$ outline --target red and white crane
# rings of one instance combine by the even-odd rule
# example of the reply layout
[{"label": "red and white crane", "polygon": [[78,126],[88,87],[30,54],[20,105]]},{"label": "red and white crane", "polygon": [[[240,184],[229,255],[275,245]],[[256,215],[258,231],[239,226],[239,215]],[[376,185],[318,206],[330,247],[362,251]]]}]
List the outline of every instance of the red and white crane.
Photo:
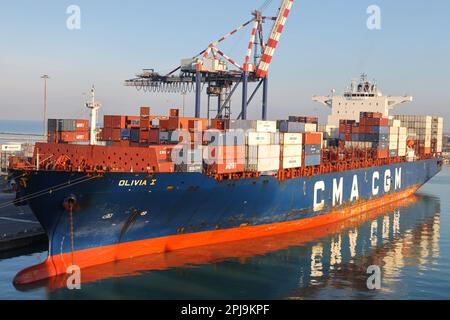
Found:
[{"label": "red and white crane", "polygon": [[[203,84],[208,84],[208,116],[210,112],[210,99],[212,95],[218,98],[217,110],[217,117],[231,117],[230,100],[237,88],[242,82],[242,107],[239,118],[246,119],[247,107],[261,86],[263,86],[263,107],[262,118],[267,119],[267,77],[271,63],[293,5],[294,0],[282,0],[276,17],[263,16],[261,11],[253,11],[253,18],[211,43],[197,55],[189,59],[183,59],[181,65],[166,75],[161,75],[150,69],[146,70],[135,79],[127,80],[124,85],[155,92],[178,92],[185,93],[194,89],[196,94],[195,111],[195,117],[200,117],[201,88]],[[226,40],[244,29],[251,24],[252,26],[250,37],[246,53],[243,59],[234,59],[217,47]],[[268,21],[275,21],[267,41],[265,41],[263,25]],[[248,100],[248,82],[258,82],[257,86]],[[176,71],[180,71],[179,76],[175,75]]]}]

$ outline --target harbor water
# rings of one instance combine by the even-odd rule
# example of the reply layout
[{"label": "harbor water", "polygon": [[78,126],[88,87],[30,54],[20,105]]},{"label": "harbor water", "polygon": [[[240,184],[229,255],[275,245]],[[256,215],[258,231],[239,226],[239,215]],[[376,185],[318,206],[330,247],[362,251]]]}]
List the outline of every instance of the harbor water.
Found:
[{"label": "harbor water", "polygon": [[[443,171],[422,187],[415,196],[366,214],[340,223],[288,234],[143,257],[82,270],[81,276],[82,280],[81,290],[68,290],[64,276],[27,287],[14,287],[12,281],[16,273],[22,269],[46,260],[46,252],[40,248],[0,256],[0,299],[7,299],[450,299],[450,167],[444,167]],[[380,287],[370,290],[367,286],[371,268],[379,268],[381,275]]]}]

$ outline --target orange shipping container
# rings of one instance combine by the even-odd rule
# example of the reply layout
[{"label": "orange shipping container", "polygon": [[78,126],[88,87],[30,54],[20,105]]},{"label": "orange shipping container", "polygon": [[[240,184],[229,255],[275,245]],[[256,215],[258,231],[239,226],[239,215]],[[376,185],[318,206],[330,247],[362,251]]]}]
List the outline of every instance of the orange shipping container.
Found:
[{"label": "orange shipping container", "polygon": [[211,128],[214,129],[221,130],[225,130],[225,120],[221,119],[212,119],[211,122]]},{"label": "orange shipping container", "polygon": [[313,144],[317,145],[318,144],[322,144],[322,133],[317,133],[313,132],[311,133],[305,133],[303,134],[303,138],[304,144]]},{"label": "orange shipping container", "polygon": [[61,132],[59,133],[60,137],[59,136],[59,141],[64,142],[88,142],[89,140],[89,132],[85,131],[87,132]]},{"label": "orange shipping container", "polygon": [[[202,130],[206,130],[207,128],[207,119],[203,118],[186,118],[174,117],[170,117],[168,121],[167,128],[167,130],[175,130],[180,129],[189,130],[189,129],[193,130],[195,121],[200,121]],[[161,122],[160,125],[162,125]]]},{"label": "orange shipping container", "polygon": [[189,130],[192,131],[197,128],[199,128],[203,131],[207,130],[207,119],[203,118],[194,119],[196,118],[189,120],[188,125]]},{"label": "orange shipping container", "polygon": [[378,149],[377,152],[377,157],[380,159],[384,159],[389,157],[389,151],[388,149],[384,150],[382,150]]},{"label": "orange shipping container", "polygon": [[223,164],[215,164],[209,165],[207,170],[208,174],[227,174],[231,173],[244,172],[245,170],[245,165],[242,161],[238,161],[236,162],[230,162]]},{"label": "orange shipping container", "polygon": [[145,106],[142,106],[140,109],[140,116],[143,117],[147,117],[147,119],[150,115],[150,108]]}]

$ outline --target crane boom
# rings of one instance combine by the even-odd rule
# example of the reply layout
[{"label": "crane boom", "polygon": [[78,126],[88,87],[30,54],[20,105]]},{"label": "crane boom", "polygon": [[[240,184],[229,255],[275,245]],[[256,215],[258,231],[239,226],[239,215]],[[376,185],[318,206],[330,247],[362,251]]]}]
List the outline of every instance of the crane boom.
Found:
[{"label": "crane boom", "polygon": [[272,58],[277,47],[286,22],[292,7],[294,0],[283,0],[275,23],[272,30],[259,65],[255,75],[259,78],[265,78],[268,72]]},{"label": "crane boom", "polygon": [[[277,47],[287,19],[290,13],[294,0],[280,0],[280,5],[276,16],[265,16],[259,9],[252,12],[253,18],[247,21],[210,44],[193,58],[183,59],[179,66],[166,75],[162,75],[152,69],[146,69],[135,78],[126,81],[125,85],[149,92],[179,92],[183,94],[189,91],[195,91],[195,117],[201,117],[201,95],[203,86],[207,84],[208,106],[208,119],[211,111],[217,112],[217,118],[231,119],[231,98],[238,87],[242,85],[242,106],[239,118],[245,120],[247,116],[247,107],[254,98],[260,87],[262,87],[262,120],[267,119],[268,101],[268,79],[267,75],[272,58]],[[252,28],[244,60],[234,59],[218,48],[220,44],[252,24]],[[268,21],[274,22],[266,43],[263,25]],[[258,83],[253,92],[248,100],[248,89],[249,83]],[[211,98],[217,98],[217,107],[210,104]],[[178,75],[174,74],[179,71]]]}]

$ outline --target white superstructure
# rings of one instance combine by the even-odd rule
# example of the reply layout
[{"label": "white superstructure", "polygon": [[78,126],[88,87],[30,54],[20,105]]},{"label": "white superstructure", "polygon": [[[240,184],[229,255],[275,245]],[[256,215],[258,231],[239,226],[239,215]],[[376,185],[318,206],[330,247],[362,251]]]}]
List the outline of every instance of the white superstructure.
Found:
[{"label": "white superstructure", "polygon": [[383,114],[383,116],[388,117],[391,110],[396,106],[402,103],[411,102],[413,98],[410,96],[383,96],[375,83],[367,80],[367,76],[363,74],[358,85],[356,85],[356,81],[352,81],[351,87],[340,96],[334,94],[334,89],[330,96],[314,96],[312,100],[321,103],[331,108],[331,113],[328,117],[328,125],[335,126],[339,126],[339,120],[352,120],[359,121],[360,117],[360,112],[378,112]]}]

